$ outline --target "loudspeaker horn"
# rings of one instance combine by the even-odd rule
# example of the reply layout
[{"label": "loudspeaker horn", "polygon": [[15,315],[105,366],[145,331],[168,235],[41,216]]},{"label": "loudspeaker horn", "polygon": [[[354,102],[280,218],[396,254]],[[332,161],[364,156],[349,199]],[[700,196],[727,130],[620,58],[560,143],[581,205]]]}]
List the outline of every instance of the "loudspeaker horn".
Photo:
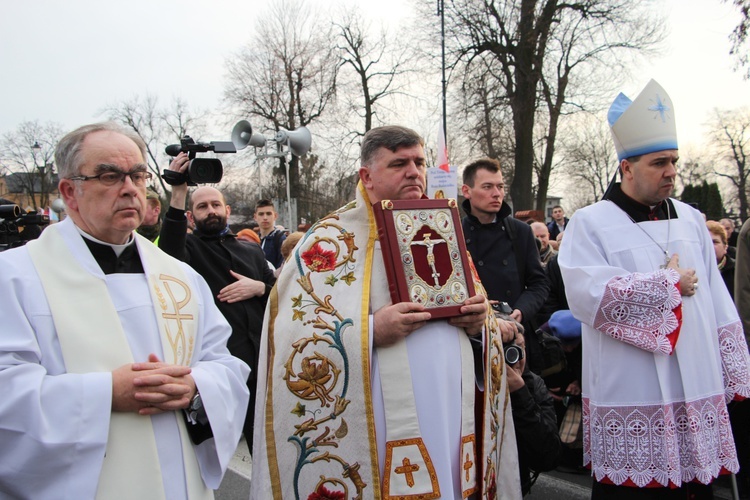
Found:
[{"label": "loudspeaker horn", "polygon": [[249,145],[255,147],[265,147],[266,143],[266,139],[262,134],[258,133],[253,133],[250,138]]},{"label": "loudspeaker horn", "polygon": [[234,127],[231,134],[231,140],[237,150],[241,150],[247,147],[247,145],[251,143],[253,136],[252,125],[246,120],[239,120]]},{"label": "loudspeaker horn", "polygon": [[282,144],[287,143],[291,152],[296,156],[303,156],[310,150],[312,139],[310,131],[305,126],[297,128],[293,131],[282,129],[278,131],[275,137],[275,141]]}]

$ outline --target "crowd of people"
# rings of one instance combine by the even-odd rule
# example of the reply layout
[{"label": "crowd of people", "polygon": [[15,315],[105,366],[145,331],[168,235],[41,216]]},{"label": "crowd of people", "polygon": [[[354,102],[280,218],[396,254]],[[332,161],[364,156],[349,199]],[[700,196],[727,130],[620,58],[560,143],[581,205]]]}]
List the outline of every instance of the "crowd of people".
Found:
[{"label": "crowd of people", "polygon": [[[391,244],[376,221],[374,205],[425,199],[427,162],[422,137],[401,125],[373,128],[362,139],[357,198],[304,230],[290,234],[276,225],[277,212],[270,199],[257,201],[254,226],[232,232],[228,223],[231,209],[220,190],[202,185],[189,195],[187,183],[175,185],[164,215],[157,193],[150,191],[145,146],[137,135],[109,122],[83,126],[63,137],[54,154],[68,217],[22,247],[1,253],[0,386],[7,388],[0,409],[0,498],[212,498],[243,433],[253,456],[251,498],[520,498],[530,491],[539,473],[561,466],[593,475],[592,499],[713,499],[712,484],[721,474],[736,473],[742,498],[750,498],[750,361],[746,337],[750,327],[750,221],[737,232],[731,220],[707,221],[697,210],[673,198],[678,156],[673,106],[666,91],[652,80],[634,100],[620,94],[607,115],[618,155],[620,183],[613,180],[603,200],[566,217],[562,205],[551,208],[551,222],[516,220],[506,199],[503,172],[497,160],[481,158],[463,167],[463,227],[445,226],[445,238],[413,222],[431,218],[427,209],[408,219],[403,230],[430,242],[430,264],[436,290],[448,259],[477,293],[451,287],[452,312],[444,317],[417,292],[410,301],[393,302],[383,245]],[[436,247],[464,237],[470,265],[458,268],[459,256]],[[168,167],[178,177],[189,168],[189,157],[181,152]],[[408,266],[417,254],[400,256]]]}]

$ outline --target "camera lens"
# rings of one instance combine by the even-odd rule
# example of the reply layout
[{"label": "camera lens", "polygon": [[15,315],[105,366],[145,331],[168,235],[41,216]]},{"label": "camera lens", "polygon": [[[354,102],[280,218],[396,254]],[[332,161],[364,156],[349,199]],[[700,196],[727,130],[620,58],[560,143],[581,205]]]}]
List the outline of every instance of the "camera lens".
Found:
[{"label": "camera lens", "polygon": [[505,360],[508,365],[512,366],[518,363],[523,358],[524,354],[522,348],[515,344],[510,344],[505,346],[504,347],[504,352]]}]

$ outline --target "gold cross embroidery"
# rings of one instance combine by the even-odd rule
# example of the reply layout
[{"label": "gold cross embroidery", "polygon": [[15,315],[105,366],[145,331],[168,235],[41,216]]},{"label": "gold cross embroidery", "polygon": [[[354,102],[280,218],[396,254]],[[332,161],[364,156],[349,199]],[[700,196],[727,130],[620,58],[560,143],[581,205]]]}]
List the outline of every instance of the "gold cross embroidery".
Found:
[{"label": "gold cross embroidery", "polygon": [[397,474],[405,474],[406,482],[409,487],[414,487],[414,482],[413,473],[419,470],[419,464],[411,464],[409,459],[405,457],[402,462],[402,466],[394,468]]},{"label": "gold cross embroidery", "polygon": [[470,455],[471,454],[467,453],[463,467],[465,474],[466,481],[468,482],[470,478],[469,473],[472,468],[474,464],[473,463],[470,459]]}]

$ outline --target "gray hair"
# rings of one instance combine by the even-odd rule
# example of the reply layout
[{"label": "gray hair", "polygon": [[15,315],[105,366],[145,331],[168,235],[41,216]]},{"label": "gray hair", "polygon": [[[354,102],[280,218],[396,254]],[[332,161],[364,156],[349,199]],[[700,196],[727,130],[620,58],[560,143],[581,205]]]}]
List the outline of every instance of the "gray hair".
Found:
[{"label": "gray hair", "polygon": [[424,146],[424,140],[418,133],[411,129],[400,126],[384,126],[371,129],[365,135],[361,147],[361,152],[360,159],[362,167],[368,167],[372,162],[373,158],[378,150],[383,147],[395,153],[398,149],[406,147],[412,147],[417,145]]},{"label": "gray hair", "polygon": [[59,173],[60,178],[67,178],[79,174],[82,161],[81,156],[82,143],[89,134],[101,131],[106,131],[118,133],[127,137],[133,141],[138,147],[145,162],[147,157],[146,144],[138,134],[114,122],[102,122],[82,126],[65,135],[58,143],[55,152],[55,164]]}]

